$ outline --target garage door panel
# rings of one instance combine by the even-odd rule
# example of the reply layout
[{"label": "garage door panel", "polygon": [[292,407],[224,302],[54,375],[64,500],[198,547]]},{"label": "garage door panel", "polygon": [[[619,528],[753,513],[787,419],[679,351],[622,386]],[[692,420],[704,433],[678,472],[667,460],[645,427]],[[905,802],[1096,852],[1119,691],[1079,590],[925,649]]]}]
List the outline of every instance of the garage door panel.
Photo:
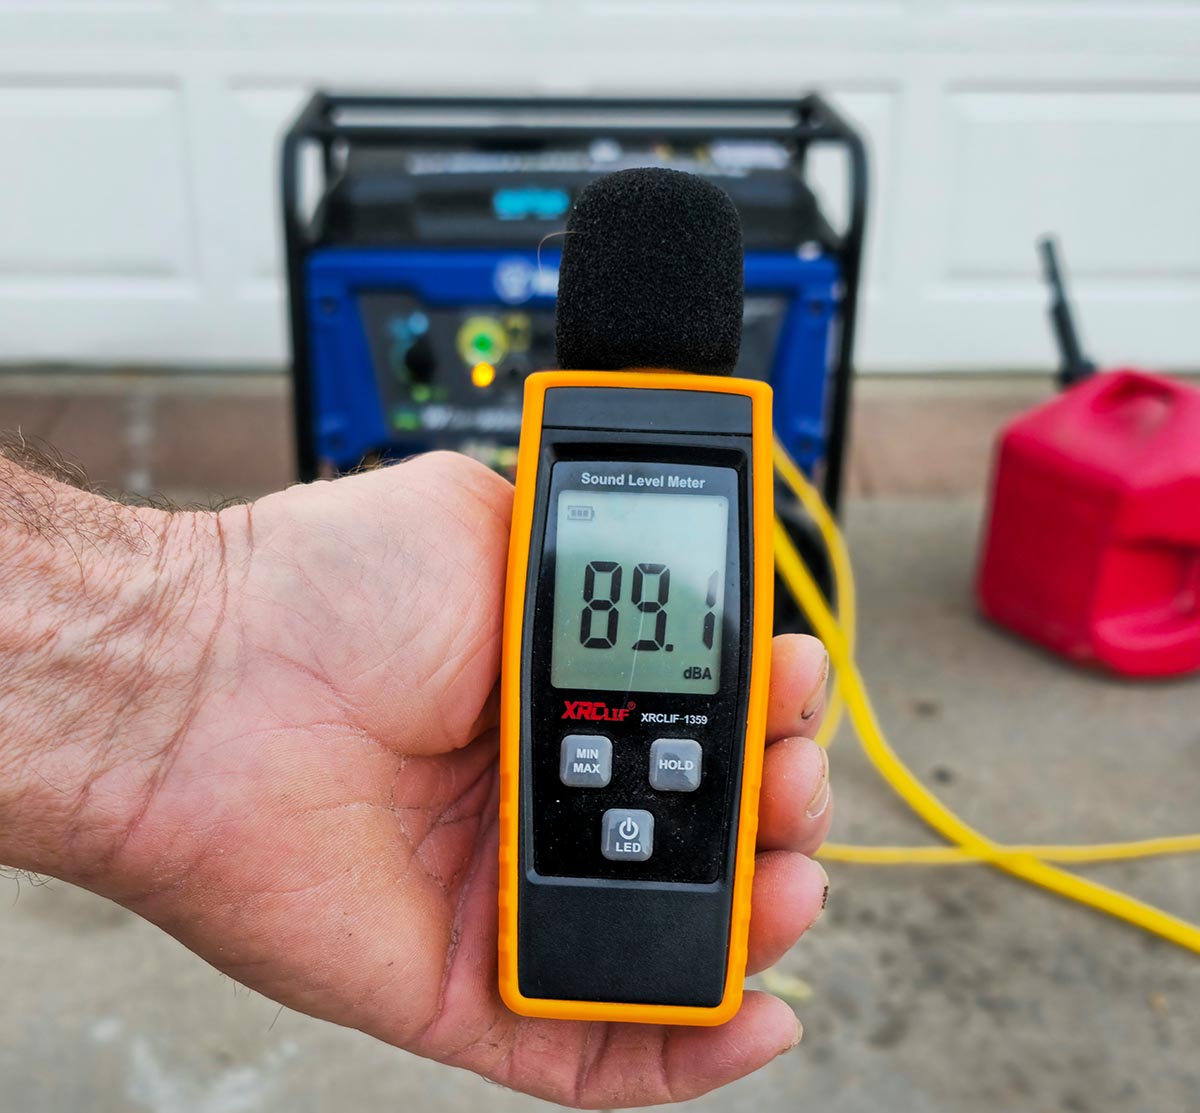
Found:
[{"label": "garage door panel", "polygon": [[254,285],[266,282],[273,284],[281,273],[282,237],[278,197],[278,154],[283,135],[305,99],[308,91],[299,85],[233,87],[229,92],[235,121],[230,130],[230,190],[243,200],[230,214],[237,256],[234,269],[240,280]]},{"label": "garage door panel", "polygon": [[1200,92],[1112,91],[959,91],[949,98],[953,190],[946,275],[950,278],[1025,278],[1034,271],[1033,239],[1043,231],[1055,230],[1069,248],[1073,275],[1184,278],[1200,274],[1200,211],[1196,191],[1200,151]]},{"label": "garage door panel", "polygon": [[181,129],[179,90],[165,86],[117,88],[81,83],[64,86],[0,86],[0,148],[9,153],[0,218],[0,273],[10,277],[179,277],[192,271],[192,219]]}]

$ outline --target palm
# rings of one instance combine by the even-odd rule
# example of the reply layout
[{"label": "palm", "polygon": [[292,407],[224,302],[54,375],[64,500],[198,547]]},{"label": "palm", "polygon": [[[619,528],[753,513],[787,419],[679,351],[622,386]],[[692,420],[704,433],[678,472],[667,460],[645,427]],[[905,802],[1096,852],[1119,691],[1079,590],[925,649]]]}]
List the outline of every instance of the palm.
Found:
[{"label": "palm", "polygon": [[[511,488],[463,458],[441,456],[333,484],[295,489],[226,515],[228,583],[202,701],[162,761],[155,789],[121,855],[124,876],[156,878],[153,887],[113,893],[232,976],[290,1006],[543,1096],[586,1104],[621,1104],[690,1096],[754,1068],[790,1043],[791,1017],[777,1001],[751,994],[737,1019],[721,1029],[676,1029],[526,1020],[507,1011],[496,990],[497,784],[496,684]],[[807,874],[781,925],[757,921],[751,960],[770,960],[816,913]],[[759,876],[794,884],[807,863],[781,853]],[[820,821],[802,835],[810,843],[824,832]]]}]

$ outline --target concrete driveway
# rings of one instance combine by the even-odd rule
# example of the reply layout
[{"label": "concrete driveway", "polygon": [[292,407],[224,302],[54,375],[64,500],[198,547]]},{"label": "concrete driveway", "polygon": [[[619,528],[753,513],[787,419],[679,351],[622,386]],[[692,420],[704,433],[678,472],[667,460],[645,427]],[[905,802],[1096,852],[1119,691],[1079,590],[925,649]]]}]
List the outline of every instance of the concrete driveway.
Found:
[{"label": "concrete driveway", "polygon": [[[691,1104],[696,1110],[819,1111],[826,1113],[1196,1113],[1200,1108],[1200,958],[979,866],[909,868],[831,865],[831,895],[825,917],[781,964],[807,1032],[803,1044],[751,1079]],[[866,392],[859,428],[855,497],[848,509],[848,528],[862,596],[861,661],[879,710],[897,748],[953,807],[990,835],[1012,841],[1102,841],[1200,830],[1200,680],[1131,684],[1072,669],[982,624],[971,609],[970,586],[981,507],[978,495],[989,428],[1037,389],[1026,384],[992,399],[965,393],[959,402],[977,417],[967,457],[931,454],[920,426],[938,406],[891,387]],[[60,883],[0,882],[0,1112],[5,1113],[228,1113],[407,1110],[526,1110],[545,1106],[350,1033],[286,1011],[221,977],[163,934],[109,903]],[[934,841],[867,764],[845,731],[832,751],[838,808],[833,837],[848,843],[910,843]],[[1091,867],[1089,875],[1200,921],[1200,856]],[[225,489],[252,493],[287,473],[276,444],[268,471]],[[168,490],[213,486],[173,472]],[[118,425],[129,399],[114,394]],[[255,406],[280,406],[270,391]]]}]

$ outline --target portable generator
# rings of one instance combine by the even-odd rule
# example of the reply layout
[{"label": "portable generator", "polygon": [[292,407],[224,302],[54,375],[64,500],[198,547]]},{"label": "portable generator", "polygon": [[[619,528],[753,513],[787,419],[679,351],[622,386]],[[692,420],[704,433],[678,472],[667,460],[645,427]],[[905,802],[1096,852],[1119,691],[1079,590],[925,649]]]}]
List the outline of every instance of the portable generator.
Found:
[{"label": "portable generator", "polygon": [[[594,177],[623,168],[659,166],[703,175],[728,193],[740,214],[745,250],[745,303],[741,354],[734,375],[768,381],[774,392],[775,434],[836,510],[841,496],[867,193],[867,152],[859,133],[816,93],[796,100],[499,99],[341,95],[317,91],[303,108],[283,140],[281,178],[289,299],[297,471],[303,481],[438,448],[461,450],[512,478],[515,470],[525,376],[555,367],[554,316],[561,238],[574,197]],[[845,227],[835,227],[810,185],[810,153],[818,145],[841,153],[845,163]],[[827,554],[808,517],[784,487],[776,486],[776,509],[823,587],[833,591]],[[806,628],[798,610],[782,590],[775,611],[778,630]]]},{"label": "portable generator", "polygon": [[[402,98],[315,93],[283,141],[282,185],[290,311],[297,463],[303,480],[434,448],[455,448],[509,473],[515,461],[524,377],[554,367],[553,322],[560,234],[577,191],[598,174],[633,166],[663,166],[704,175],[729,193],[740,213],[744,231],[746,302],[739,376],[768,380],[774,389],[777,434],[835,506],[839,499],[851,380],[851,359],[865,215],[866,159],[861,137],[819,96],[783,101]],[[806,156],[816,143],[841,147],[849,158],[846,228],[835,231],[806,180]]]}]

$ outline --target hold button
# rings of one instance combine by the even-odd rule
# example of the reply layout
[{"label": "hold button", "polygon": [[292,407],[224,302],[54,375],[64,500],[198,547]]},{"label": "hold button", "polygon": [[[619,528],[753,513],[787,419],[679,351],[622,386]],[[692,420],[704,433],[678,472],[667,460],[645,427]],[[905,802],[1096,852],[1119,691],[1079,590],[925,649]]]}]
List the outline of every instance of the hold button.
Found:
[{"label": "hold button", "polygon": [[652,814],[645,810],[616,808],[607,810],[602,816],[602,854],[606,859],[614,861],[646,861],[652,856],[654,819]]},{"label": "hold button", "polygon": [[700,786],[702,769],[702,749],[700,743],[694,739],[672,738],[660,738],[653,742],[650,749],[649,781],[653,788],[660,791],[687,792],[695,791]]}]

